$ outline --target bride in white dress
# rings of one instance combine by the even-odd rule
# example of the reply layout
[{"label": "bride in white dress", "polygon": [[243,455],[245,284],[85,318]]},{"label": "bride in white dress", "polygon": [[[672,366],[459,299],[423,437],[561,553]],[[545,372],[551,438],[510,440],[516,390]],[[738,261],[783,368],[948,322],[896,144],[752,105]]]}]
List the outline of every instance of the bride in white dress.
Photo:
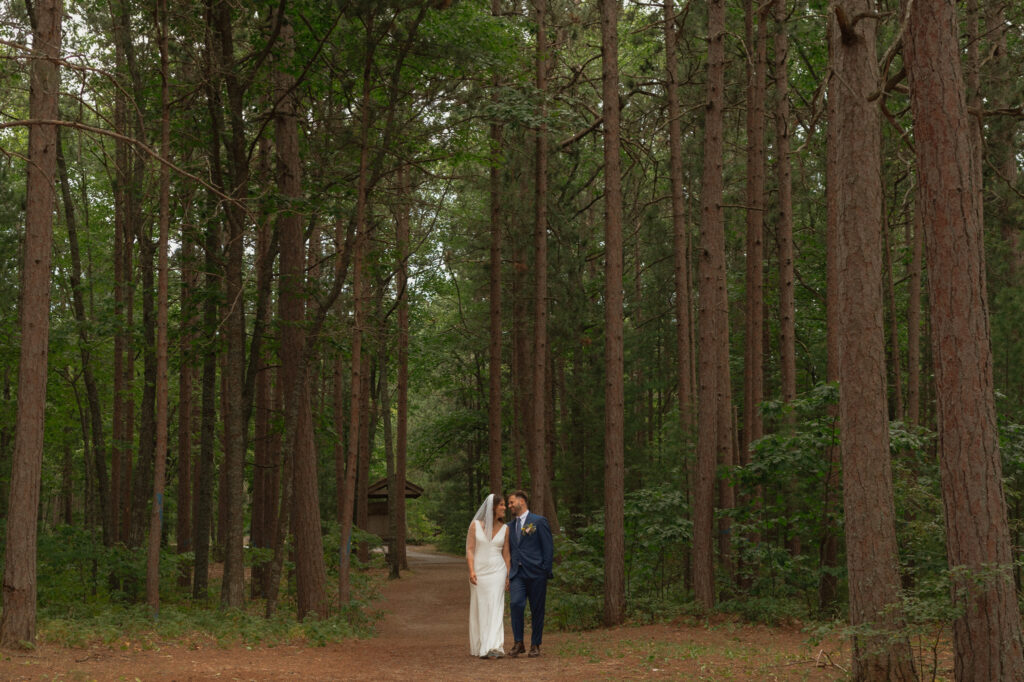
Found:
[{"label": "bride in white dress", "polygon": [[508,577],[510,562],[510,553],[507,527],[504,523],[505,502],[501,496],[489,494],[477,512],[468,529],[466,545],[466,559],[468,564],[471,596],[470,600],[469,629],[471,654],[483,658],[500,658],[504,653],[504,594],[508,587]]}]

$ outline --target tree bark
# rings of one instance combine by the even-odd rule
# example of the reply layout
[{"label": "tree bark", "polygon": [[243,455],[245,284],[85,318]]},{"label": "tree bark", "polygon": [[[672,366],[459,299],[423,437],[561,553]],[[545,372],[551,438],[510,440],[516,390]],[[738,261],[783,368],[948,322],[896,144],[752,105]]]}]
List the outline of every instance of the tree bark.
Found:
[{"label": "tree bark", "polygon": [[[29,128],[29,161],[27,165],[25,231],[21,294],[21,324],[16,431],[11,473],[2,592],[3,610],[0,619],[0,645],[7,647],[31,646],[35,641],[37,573],[36,546],[46,402],[52,233],[57,142],[56,126],[34,125]],[[30,118],[54,121],[58,115],[59,78],[58,61],[60,56],[62,8],[60,0],[37,0],[34,7],[29,103]]]},{"label": "tree bark", "polygon": [[791,161],[790,156],[790,111],[788,95],[788,56],[789,48],[786,5],[786,0],[774,0],[774,16],[776,29],[774,34],[775,140],[777,163],[778,209],[776,229],[779,266],[779,340],[780,374],[783,401],[788,403],[796,398],[795,305],[795,287]]},{"label": "tree bark", "polygon": [[[206,600],[209,576],[210,540],[212,524],[216,402],[216,337],[220,275],[217,255],[220,249],[219,235],[215,226],[207,226],[204,242],[204,286],[203,321],[202,326],[204,339],[201,348],[203,359],[201,381],[200,451],[197,465],[193,538],[194,552],[193,597],[200,600]],[[211,205],[217,198],[211,197]]]},{"label": "tree bark", "polygon": [[693,428],[695,400],[693,382],[692,296],[689,239],[685,213],[681,113],[679,95],[675,6],[673,0],[664,0],[664,25],[666,60],[666,94],[668,110],[671,196],[672,215],[676,327],[677,395],[680,422],[684,433]]},{"label": "tree bark", "polygon": [[620,109],[619,104],[618,31],[619,0],[601,0],[603,126],[604,130],[605,229],[605,340],[604,491],[605,528],[604,553],[604,623],[609,626],[621,624],[625,617],[624,449],[624,416],[623,275],[623,217],[620,154]]},{"label": "tree bark", "polygon": [[764,429],[759,407],[764,398],[764,364],[763,341],[764,315],[764,207],[765,161],[764,138],[765,82],[767,66],[766,15],[758,13],[758,4],[752,0],[746,0],[747,42],[753,46],[752,58],[748,64],[746,127],[747,132],[746,205],[746,291],[744,389],[744,416],[742,438],[740,442],[740,463],[747,464],[749,444],[762,437]]},{"label": "tree bark", "polygon": [[[728,303],[726,287],[725,230],[722,202],[723,186],[724,67],[725,9],[723,0],[710,0],[708,7],[708,34],[709,38],[706,98],[701,237],[699,263],[699,300],[698,321],[699,347],[698,366],[702,369],[699,376],[697,477],[694,495],[694,588],[697,602],[704,609],[713,608],[715,601],[714,558],[714,500],[717,464],[731,459],[732,446],[731,429],[725,427],[731,422],[731,390],[728,384]],[[728,419],[722,420],[722,412],[730,414]]]},{"label": "tree bark", "polygon": [[956,5],[949,0],[918,0],[909,7],[905,51],[910,85],[919,185],[918,209],[924,230],[938,419],[939,456],[946,525],[947,558],[952,572],[951,597],[964,613],[954,621],[955,679],[1024,680],[1020,615],[1011,571],[1013,565],[996,422],[984,258],[982,197],[960,62]]},{"label": "tree bark", "polygon": [[[279,103],[275,113],[275,132],[279,189],[285,200],[296,205],[281,214],[279,228],[281,235],[281,316],[286,325],[282,331],[282,366],[290,364],[288,358],[302,357],[307,343],[303,326],[305,315],[304,293],[305,241],[297,205],[302,196],[297,110],[293,89],[294,79],[283,67],[275,73],[275,86]],[[322,618],[327,616],[326,569],[323,556],[316,456],[307,372],[303,371],[296,377],[290,372],[285,384],[285,395],[297,401],[296,428],[294,442],[290,443],[293,454],[293,482],[292,509],[295,537],[296,583],[298,598],[298,616],[300,620],[312,614]],[[292,49],[293,29],[286,18],[280,30],[285,59]]]},{"label": "tree bark", "polygon": [[900,633],[899,584],[892,476],[889,445],[881,270],[881,223],[882,219],[880,121],[877,105],[867,100],[878,80],[874,19],[853,20],[871,12],[873,5],[866,0],[833,1],[829,19],[829,48],[833,73],[828,87],[829,123],[833,129],[828,150],[829,188],[834,193],[836,248],[835,276],[837,285],[841,445],[851,625],[870,627],[875,634],[855,636],[852,677],[856,680],[912,680],[915,674],[909,643]]},{"label": "tree bark", "polygon": [[[180,288],[181,308],[179,328],[180,332],[180,353],[178,421],[178,474],[176,532],[176,548],[179,555],[192,552],[193,466],[193,389],[196,373],[195,368],[194,337],[196,333],[198,321],[196,314],[195,294],[198,287],[197,274],[194,261],[195,257],[194,235],[192,230],[186,230],[182,236],[181,255],[181,283]],[[179,578],[179,586],[186,588],[191,587],[191,570],[182,563]]]},{"label": "tree bark", "polygon": [[246,407],[243,400],[243,389],[245,382],[245,324],[243,296],[243,274],[245,219],[243,207],[248,195],[249,169],[243,110],[244,87],[235,62],[234,31],[229,3],[217,0],[211,6],[219,50],[216,56],[218,68],[226,86],[229,133],[226,142],[229,159],[229,186],[226,190],[234,200],[226,205],[228,233],[225,276],[226,300],[224,331],[226,339],[226,352],[224,385],[227,397],[224,414],[223,526],[225,533],[218,540],[224,552],[224,575],[221,592],[221,603],[227,607],[241,607],[244,603],[244,562],[243,558],[244,526],[244,453],[246,445]]},{"label": "tree bark", "polygon": [[[547,109],[542,105],[539,113],[542,120],[535,133],[535,180],[534,269],[535,273],[534,334],[532,365],[532,417],[530,422],[527,457],[531,481],[531,498],[535,513],[543,515],[550,511],[545,508],[548,483],[545,422],[546,395],[545,391],[548,336],[547,280],[548,256],[547,236],[548,156],[547,127],[543,120]],[[548,76],[547,0],[534,0],[537,27],[536,44],[536,87],[539,93],[546,93]]]},{"label": "tree bark", "polygon": [[[159,174],[159,232],[157,249],[158,265],[156,371],[155,459],[153,477],[153,494],[149,528],[146,582],[147,602],[154,617],[159,615],[159,572],[168,440],[168,262],[170,174],[167,164],[161,164]],[[168,159],[170,150],[170,136],[168,43],[167,0],[159,0],[156,11],[158,24],[161,73],[161,154]]]},{"label": "tree bark", "polygon": [[406,516],[406,505],[404,486],[407,475],[408,425],[408,400],[409,378],[408,374],[409,326],[408,266],[410,256],[409,193],[408,169],[402,165],[398,171],[399,199],[399,211],[396,221],[396,234],[399,262],[396,284],[398,288],[398,337],[397,342],[398,364],[397,370],[396,457],[396,478],[404,493],[395,498],[395,505],[397,522],[395,547],[396,561],[401,569],[408,570],[406,546],[407,537]]}]

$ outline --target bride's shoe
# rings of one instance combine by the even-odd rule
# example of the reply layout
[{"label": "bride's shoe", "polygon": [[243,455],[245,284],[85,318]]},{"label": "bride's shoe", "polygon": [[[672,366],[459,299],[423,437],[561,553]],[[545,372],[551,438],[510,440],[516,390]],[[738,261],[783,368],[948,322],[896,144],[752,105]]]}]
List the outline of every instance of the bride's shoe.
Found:
[{"label": "bride's shoe", "polygon": [[486,658],[491,659],[495,659],[504,657],[504,652],[499,649],[493,649],[487,653]]}]

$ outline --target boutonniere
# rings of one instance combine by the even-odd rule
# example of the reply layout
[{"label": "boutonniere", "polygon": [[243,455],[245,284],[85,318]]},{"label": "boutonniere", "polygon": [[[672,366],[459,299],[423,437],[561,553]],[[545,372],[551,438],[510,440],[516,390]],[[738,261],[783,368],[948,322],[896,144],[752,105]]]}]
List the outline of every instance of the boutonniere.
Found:
[{"label": "boutonniere", "polygon": [[528,523],[523,527],[522,532],[523,535],[530,535],[536,531],[536,527],[534,523]]}]

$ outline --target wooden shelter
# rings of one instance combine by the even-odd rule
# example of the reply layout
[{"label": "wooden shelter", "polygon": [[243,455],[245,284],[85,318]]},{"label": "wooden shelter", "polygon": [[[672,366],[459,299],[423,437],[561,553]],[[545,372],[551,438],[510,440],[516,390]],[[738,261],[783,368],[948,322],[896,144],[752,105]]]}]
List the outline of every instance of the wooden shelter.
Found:
[{"label": "wooden shelter", "polygon": [[[371,484],[368,489],[368,514],[366,531],[374,534],[386,541],[390,540],[389,527],[389,493],[388,478],[384,477]],[[404,495],[406,499],[414,499],[421,496],[424,489],[420,486],[406,479],[404,483]]]}]

